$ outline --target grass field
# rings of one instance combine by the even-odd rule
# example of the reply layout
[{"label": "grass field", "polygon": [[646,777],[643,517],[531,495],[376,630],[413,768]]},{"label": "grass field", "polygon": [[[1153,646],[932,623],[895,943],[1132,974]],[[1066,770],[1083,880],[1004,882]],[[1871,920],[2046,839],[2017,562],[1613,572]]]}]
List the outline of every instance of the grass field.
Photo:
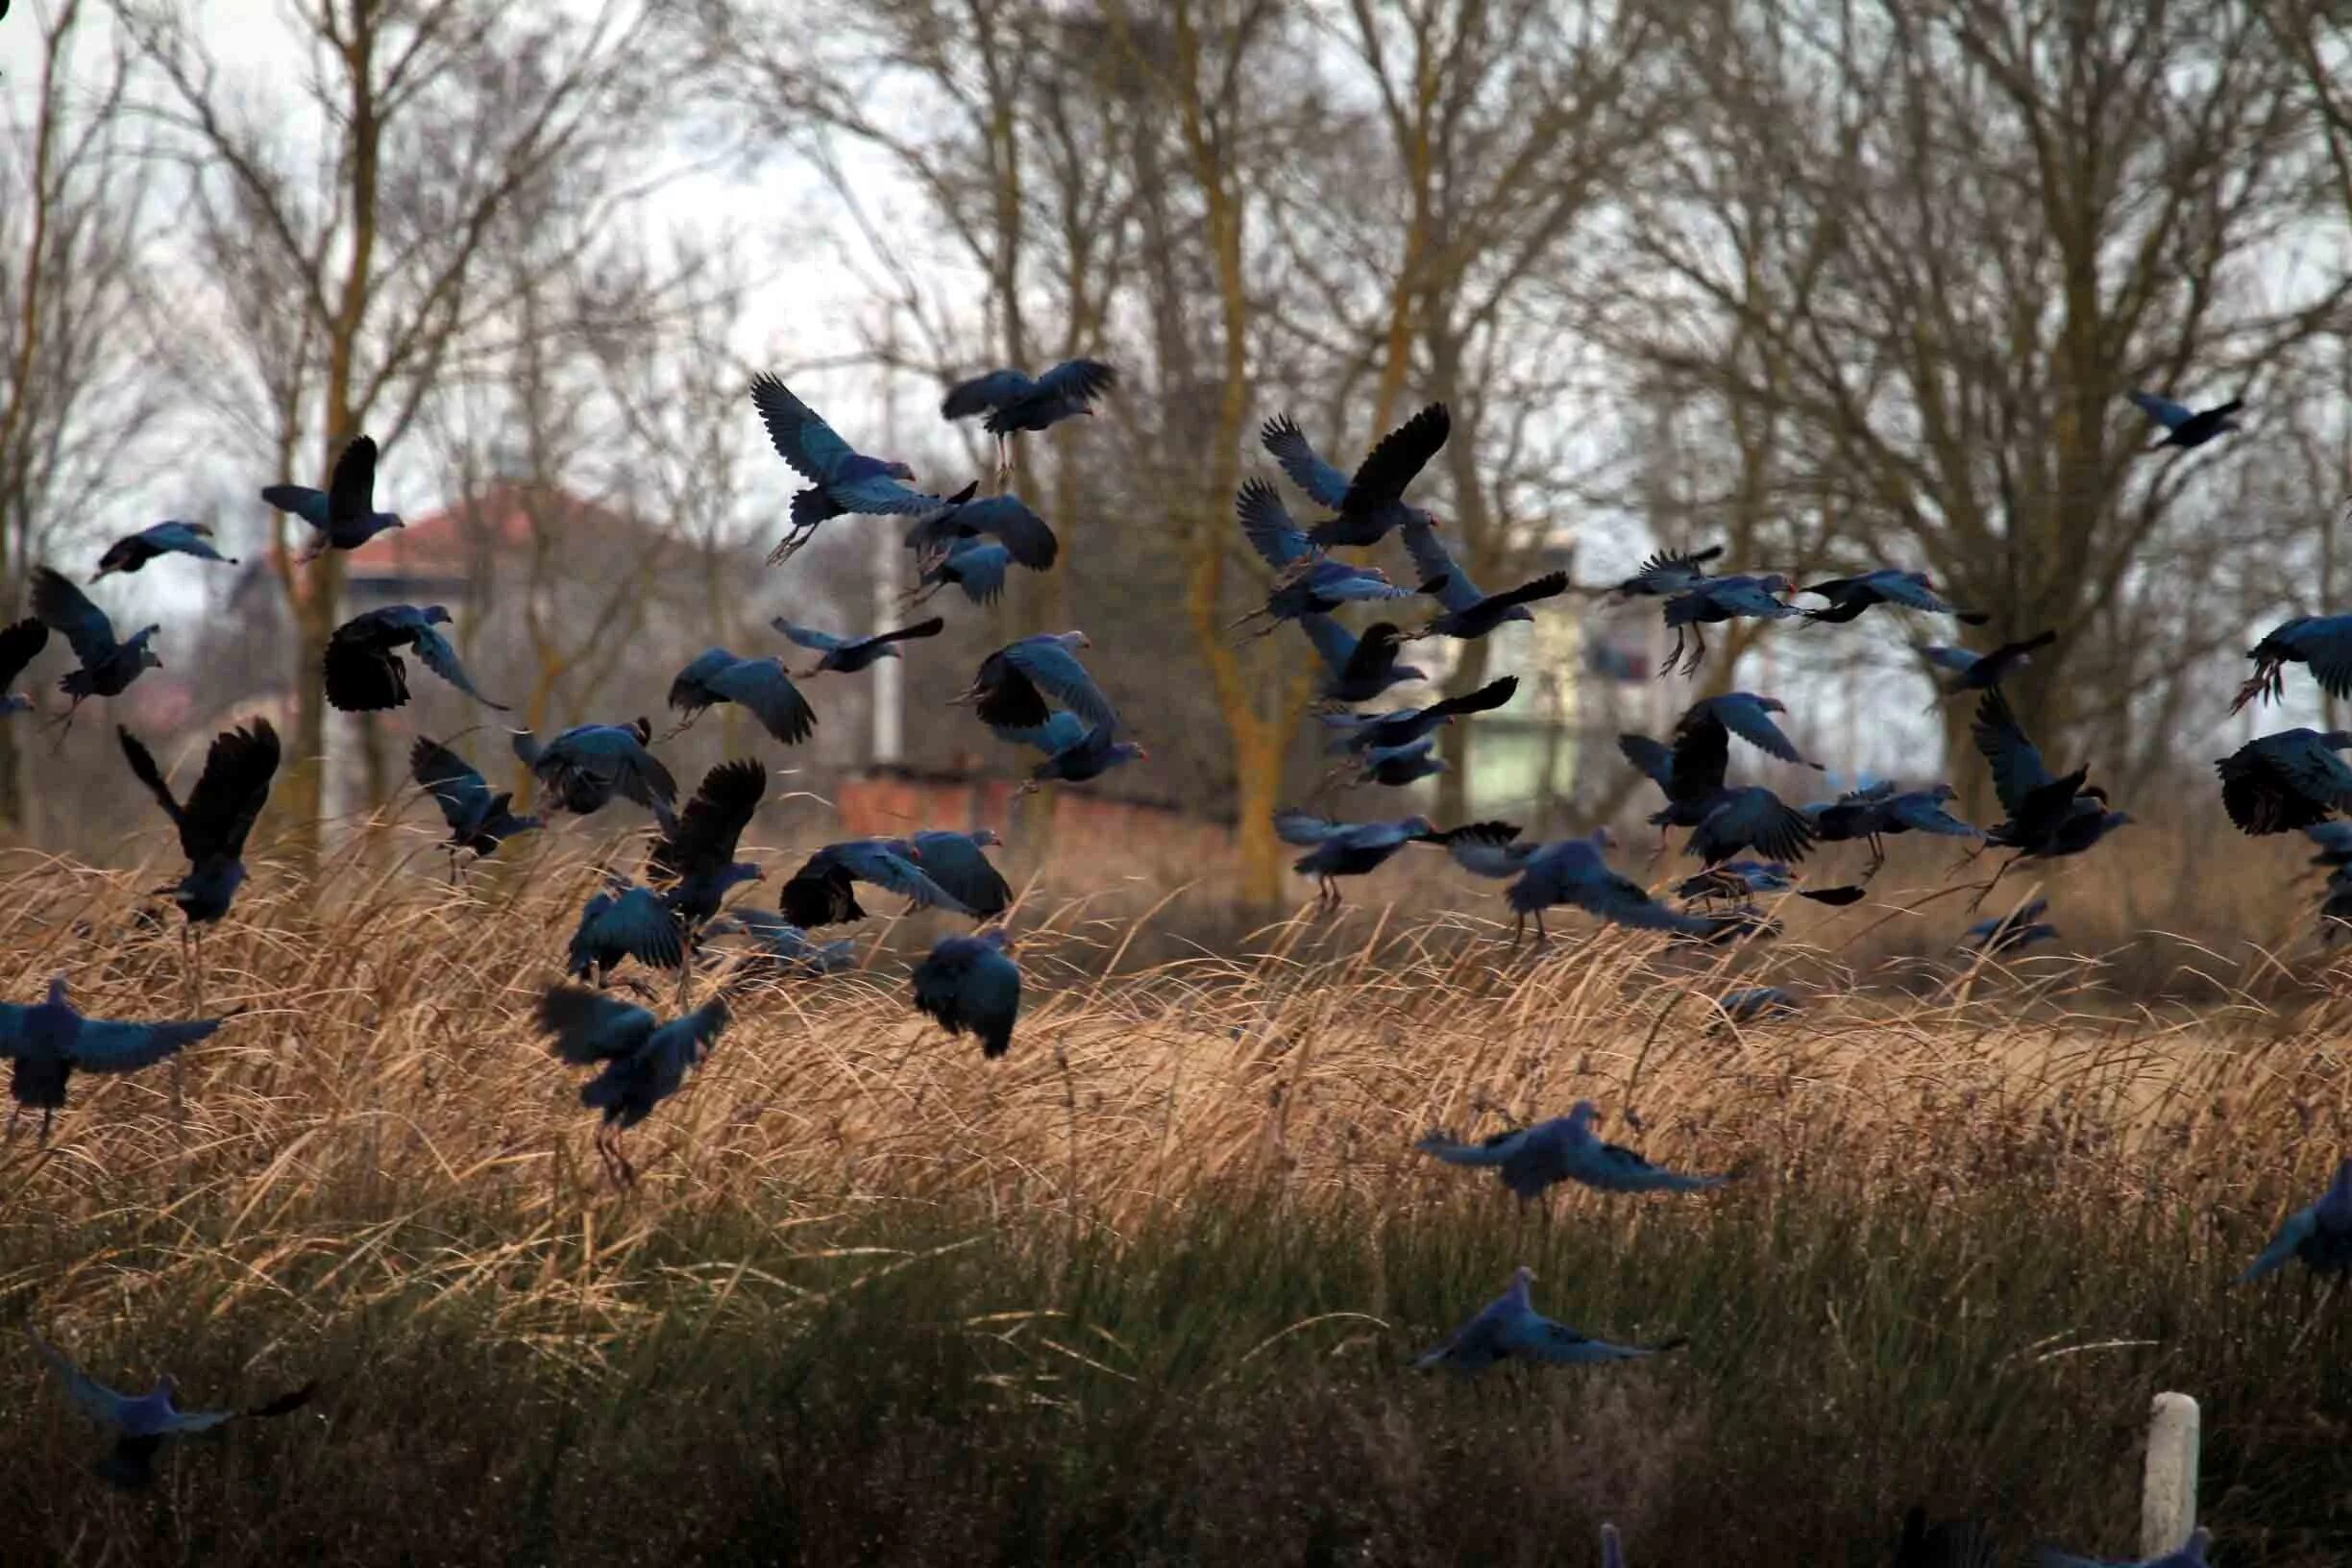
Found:
[{"label": "grass field", "polygon": [[[1706,1001],[1756,955],[1691,961],[1581,929],[1533,954],[1465,916],[1411,924],[1373,913],[1261,932],[1242,960],[1127,961],[1136,926],[1023,916],[1028,1007],[1009,1059],[991,1064],[910,1012],[902,963],[749,992],[706,1068],[628,1140],[642,1181],[618,1191],[600,1175],[575,1072],[548,1059],[527,1024],[585,882],[482,878],[466,900],[389,873],[312,916],[265,876],[203,949],[202,1003],[244,1012],[180,1064],[118,1081],[83,1077],[46,1147],[20,1126],[0,1156],[0,1322],[32,1321],[118,1385],[174,1371],[191,1402],[248,1403],[318,1377],[313,1408],[179,1451],[150,1496],[117,1497],[86,1473],[96,1442],[11,1329],[0,1342],[0,1563],[1595,1563],[1600,1520],[1621,1526],[1632,1566],[1879,1562],[1907,1502],[2117,1556],[2135,1545],[2139,1432],[2152,1392],[2176,1386],[2205,1404],[2204,1509],[2226,1565],[2339,1565],[2352,1556],[2352,1327],[2300,1278],[2231,1285],[2285,1209],[2315,1195],[2344,1144],[2348,1007],[2311,984],[2266,1003],[2248,986],[2193,1014],[2075,1004],[2065,966],[1853,992],[1787,1023],[1727,1030]],[[176,930],[128,936],[135,881],[47,865],[0,889],[0,997],[29,1001],[54,971],[100,1017],[176,1017],[197,999]],[[1430,1128],[1480,1133],[1597,1099],[1609,1136],[1682,1167],[1741,1169],[1727,1188],[1687,1197],[1605,1198],[1578,1189],[1524,1213],[1482,1174],[1438,1167],[1408,1147]],[[1531,1263],[1540,1309],[1616,1339],[1689,1335],[1687,1351],[1639,1364],[1433,1379],[1403,1365]]]}]

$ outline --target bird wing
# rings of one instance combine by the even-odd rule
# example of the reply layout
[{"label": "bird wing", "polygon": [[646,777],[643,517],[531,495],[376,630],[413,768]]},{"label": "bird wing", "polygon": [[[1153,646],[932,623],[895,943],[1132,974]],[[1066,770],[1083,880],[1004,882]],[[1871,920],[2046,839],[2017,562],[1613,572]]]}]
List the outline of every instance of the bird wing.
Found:
[{"label": "bird wing", "polygon": [[1314,564],[1308,574],[1308,584],[1314,596],[1336,601],[1363,601],[1409,598],[1421,590],[1392,584],[1377,568],[1358,567],[1335,561],[1322,561]]},{"label": "bird wing", "polygon": [[1990,766],[1997,794],[2005,811],[2014,816],[2028,796],[2054,781],[2038,749],[2025,735],[2004,695],[1997,687],[1988,689],[1981,698],[1972,729],[1975,745]]},{"label": "bird wing", "polygon": [[1485,596],[1459,568],[1430,524],[1419,518],[1409,518],[1400,528],[1403,543],[1413,562],[1425,593],[1435,583],[1434,596],[1448,611],[1457,611],[1480,602]]},{"label": "bird wing", "polygon": [[2318,1228],[2315,1205],[2296,1211],[2283,1222],[2263,1252],[2239,1277],[2239,1284],[2249,1283],[2280,1268],[2290,1261]]},{"label": "bird wing", "polygon": [[863,515],[915,515],[939,507],[940,498],[914,489],[889,474],[876,471],[850,478],[828,481],[825,492],[845,511]]},{"label": "bird wing", "polygon": [[1014,495],[1002,494],[970,502],[953,514],[959,528],[988,534],[1001,542],[1014,561],[1027,569],[1048,571],[1058,559],[1059,540],[1046,521]]},{"label": "bird wing", "polygon": [[1529,1311],[1518,1313],[1508,1327],[1507,1345],[1511,1355],[1533,1360],[1561,1364],[1641,1358],[1655,1354],[1652,1348],[1619,1345],[1594,1337],[1537,1313]]},{"label": "bird wing", "polygon": [[1890,815],[1907,828],[1934,835],[1976,838],[1982,836],[1981,830],[1958,819],[1923,796],[1908,795],[1896,797],[1887,803]]},{"label": "bird wing", "polygon": [[1416,1141],[1412,1147],[1448,1164],[1465,1166],[1494,1166],[1504,1164],[1520,1152],[1528,1140],[1529,1129],[1522,1128],[1496,1135],[1479,1143],[1464,1143],[1453,1141],[1438,1134],[1432,1134]]},{"label": "bird wing", "polygon": [[1633,1150],[1615,1143],[1592,1141],[1577,1153],[1570,1172],[1576,1180],[1601,1190],[1626,1192],[1659,1190],[1700,1190],[1723,1185],[1727,1177],[1687,1175],[1657,1164]]},{"label": "bird wing", "polygon": [[1712,709],[1693,708],[1678,723],[1673,742],[1669,776],[1660,781],[1670,800],[1683,804],[1697,804],[1723,791],[1728,761],[1728,730]]},{"label": "bird wing", "polygon": [[876,646],[936,637],[943,631],[945,623],[943,618],[935,616],[895,628],[872,634],[862,640],[863,646]]},{"label": "bird wing", "polygon": [[1396,499],[1444,445],[1450,432],[1450,416],[1445,404],[1428,404],[1375,444],[1357,470],[1339,505],[1342,511],[1364,512]]},{"label": "bird wing", "polygon": [[976,603],[987,604],[1001,597],[1011,554],[1008,548],[998,542],[965,541],[950,551],[942,565],[963,588],[968,598]]},{"label": "bird wing", "polygon": [[10,685],[45,648],[51,629],[38,617],[31,617],[0,628],[0,689]]},{"label": "bird wing", "polygon": [[1008,744],[1031,747],[1051,757],[1083,743],[1090,733],[1089,726],[1073,713],[1056,711],[1043,723],[1035,725],[1012,725],[992,724],[989,726],[995,736]]},{"label": "bird wing", "polygon": [[682,1081],[687,1070],[703,1061],[729,1019],[729,1009],[723,993],[715,995],[701,1007],[656,1029],[646,1042],[645,1053],[661,1057],[658,1066],[661,1076],[673,1082]]},{"label": "bird wing", "polygon": [[259,493],[264,502],[282,511],[297,516],[313,527],[323,528],[327,526],[330,513],[330,501],[327,493],[308,486],[286,484],[264,486]]},{"label": "bird wing", "polygon": [[183,850],[192,859],[196,858],[195,851],[190,849],[186,813],[175,796],[148,748],[125,727],[117,725],[118,738],[130,768],[141,784],[148,789],[180,833]]},{"label": "bird wing", "polygon": [[1451,717],[1489,711],[1503,707],[1514,697],[1518,688],[1518,677],[1507,674],[1459,697],[1448,698],[1428,705],[1424,712],[1431,717]]},{"label": "bird wing", "polygon": [[122,1409],[129,1402],[125,1396],[86,1374],[63,1354],[28,1326],[25,1332],[36,1350],[59,1379],[70,1398],[92,1419],[105,1426],[119,1429],[123,1426]]},{"label": "bird wing", "polygon": [[1952,606],[1928,589],[1912,574],[1889,569],[1867,574],[1865,580],[1885,601],[1905,607],[1935,613],[1951,613]]},{"label": "bird wing", "polygon": [[1723,726],[1771,756],[1782,761],[1801,765],[1806,761],[1759,702],[1741,694],[1708,699],[1703,705]]},{"label": "bird wing", "polygon": [[976,915],[986,917],[1000,913],[1012,903],[1012,890],[996,868],[970,838],[960,833],[936,831],[916,834],[915,845],[919,856],[919,869],[936,883]]},{"label": "bird wing", "polygon": [[1566,901],[1603,919],[1636,929],[1657,930],[1691,935],[1702,934],[1711,929],[1707,921],[1674,910],[1654,900],[1642,887],[1600,862],[1596,854],[1591,865],[1560,885],[1559,891]]},{"label": "bird wing", "polygon": [[768,774],[758,760],[746,758],[724,762],[709,770],[669,832],[656,844],[649,864],[657,873],[675,878],[709,870],[732,862],[740,835],[751,821],[767,792]]},{"label": "bird wing", "polygon": [[822,484],[855,451],[817,414],[772,374],[762,373],[753,377],[750,394],[773,447],[796,474],[815,483]]},{"label": "bird wing", "polygon": [[2175,429],[2194,416],[2193,410],[2178,403],[2134,388],[2126,393],[2128,400],[2143,412],[2167,429]]},{"label": "bird wing", "polygon": [[453,750],[430,738],[420,736],[411,747],[410,771],[417,784],[434,799],[452,832],[477,825],[488,809],[492,795],[483,776]]},{"label": "bird wing", "polygon": [[20,1049],[19,1042],[24,1039],[25,1017],[30,1009],[18,1004],[0,1003],[0,1060],[12,1059]]},{"label": "bird wing", "polygon": [[925,873],[919,867],[877,842],[868,841],[836,846],[840,851],[839,862],[852,876],[907,898],[919,907],[940,907],[961,915],[972,913],[962,901]]},{"label": "bird wing", "polygon": [[2340,809],[2352,809],[2352,771],[2337,752],[2315,738],[2295,747],[2284,757],[2273,754],[2271,761],[2309,800]]},{"label": "bird wing", "polygon": [[1959,674],[1965,674],[1979,661],[1980,656],[1967,649],[1947,646],[1913,643],[1914,650],[1931,665]]},{"label": "bird wing", "polygon": [[1090,404],[1116,385],[1119,377],[1115,367],[1104,361],[1081,357],[1058,363],[1036,380],[1037,389],[1043,394],[1081,405]]},{"label": "bird wing", "polygon": [[818,629],[801,626],[778,615],[770,623],[773,629],[797,646],[821,652],[831,652],[848,646],[850,639]]},{"label": "bird wing", "polygon": [[1360,640],[1330,615],[1319,612],[1311,612],[1298,618],[1299,624],[1333,676],[1336,679],[1350,673],[1350,664],[1360,645]]},{"label": "bird wing", "polygon": [[1114,707],[1076,657],[1065,645],[1049,638],[1028,639],[1011,644],[1003,650],[1006,661],[1042,691],[1094,725],[1115,723],[1117,716]]},{"label": "bird wing", "polygon": [[1355,824],[1344,823],[1294,808],[1282,808],[1274,812],[1272,820],[1277,836],[1282,842],[1302,847],[1313,847],[1335,839],[1345,837],[1356,830]]},{"label": "bird wing", "polygon": [[2352,698],[2352,615],[2315,618],[2297,630],[2293,646],[2302,653],[2315,679],[2326,694],[2340,698]]},{"label": "bird wing", "polygon": [[658,1027],[654,1014],[646,1009],[593,989],[560,984],[549,987],[541,997],[535,1014],[539,1030],[552,1037],[550,1047],[560,1059],[575,1065],[588,1065],[603,1060],[633,1055]]},{"label": "bird wing", "polygon": [[378,445],[372,437],[362,434],[348,443],[336,459],[331,478],[328,496],[329,516],[366,519],[373,515],[373,489],[379,454]]},{"label": "bird wing", "polygon": [[66,638],[80,662],[86,667],[105,660],[118,645],[110,620],[77,586],[49,567],[36,569],[30,602],[38,620]]},{"label": "bird wing", "polygon": [[1040,389],[1040,383],[1021,372],[1011,369],[997,369],[954,384],[945,395],[942,404],[942,416],[950,421],[989,411],[1025,397]]},{"label": "bird wing", "polygon": [[1671,791],[1674,774],[1673,748],[1648,735],[1629,732],[1620,734],[1617,739],[1618,747],[1625,758],[1663,790]]},{"label": "bird wing", "polygon": [[1350,488],[1349,478],[1320,456],[1297,424],[1285,413],[1266,421],[1260,432],[1261,443],[1295,484],[1318,504],[1335,510],[1339,509]]},{"label": "bird wing", "polygon": [[186,801],[182,828],[183,845],[193,861],[214,855],[239,858],[252,826],[266,803],[282,754],[279,736],[266,719],[256,719],[246,725],[218,734],[209,745],[204,769]]},{"label": "bird wing", "polygon": [[1541,850],[1541,846],[1517,842],[1517,829],[1506,833],[1494,824],[1474,824],[1445,836],[1445,847],[1458,866],[1475,875],[1501,881],[1517,875]]},{"label": "bird wing", "polygon": [[222,1019],[211,1019],[142,1023],[84,1018],[70,1052],[74,1066],[90,1072],[118,1072],[135,1070],[166,1059],[189,1043],[208,1038],[219,1028]]},{"label": "bird wing", "polygon": [[1402,629],[1393,623],[1378,622],[1368,626],[1356,643],[1354,651],[1347,660],[1344,673],[1350,678],[1368,679],[1392,669],[1404,641]]},{"label": "bird wing", "polygon": [[508,706],[489,698],[475,687],[453,645],[434,626],[425,625],[416,629],[414,645],[417,654],[429,669],[468,696],[497,711],[509,711]]},{"label": "bird wing", "polygon": [[2308,825],[2302,830],[2315,845],[2329,854],[2352,854],[2352,821],[2331,821]]},{"label": "bird wing", "polygon": [[1816,840],[1810,820],[1786,805],[1770,791],[1757,785],[1731,792],[1708,814],[1692,836],[1690,849],[1711,864],[1728,857],[1742,847],[1752,847],[1770,858],[1790,863],[1802,860]]},{"label": "bird wing", "polygon": [[1270,567],[1280,571],[1315,552],[1304,533],[1295,526],[1273,484],[1256,476],[1244,480],[1237,492],[1236,514],[1247,542]]},{"label": "bird wing", "polygon": [[789,677],[780,661],[769,658],[738,660],[703,679],[709,689],[751,711],[769,732],[784,744],[796,744],[808,738],[816,725],[816,713]]},{"label": "bird wing", "polygon": [[376,712],[398,707],[409,699],[403,664],[384,639],[385,624],[372,611],[344,624],[331,635],[322,658],[323,684],[331,705],[347,712]]}]

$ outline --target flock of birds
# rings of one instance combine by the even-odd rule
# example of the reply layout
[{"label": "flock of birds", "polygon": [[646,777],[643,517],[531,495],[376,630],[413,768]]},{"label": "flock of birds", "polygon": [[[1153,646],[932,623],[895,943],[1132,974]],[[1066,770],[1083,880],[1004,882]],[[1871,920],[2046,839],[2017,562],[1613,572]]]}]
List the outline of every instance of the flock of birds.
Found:
[{"label": "flock of birds", "polygon": [[[678,1090],[729,1022],[729,992],[748,974],[822,974],[849,964],[848,944],[813,934],[864,918],[859,884],[984,924],[940,941],[912,971],[913,1006],[995,1059],[1008,1051],[1022,999],[1005,881],[987,856],[995,833],[936,830],[825,845],[783,883],[774,911],[727,900],[765,870],[737,857],[737,840],[767,796],[768,769],[750,757],[711,768],[683,807],[648,718],[512,736],[549,811],[592,816],[621,797],[651,813],[654,830],[642,879],[608,868],[569,942],[565,981],[543,989],[534,1018],[558,1059],[596,1071],[579,1095],[600,1116],[598,1147],[617,1183],[635,1180],[617,1139]],[[1772,935],[1754,895],[1790,890],[1829,905],[1863,897],[1861,885],[1798,889],[1790,868],[1824,844],[1865,845],[1867,883],[1892,837],[1918,832],[2009,850],[2008,865],[2082,855],[2129,821],[2083,768],[2053,773],[2004,697],[2001,683],[2057,637],[2047,630],[1982,651],[1921,644],[1947,698],[1975,697],[1974,733],[2005,819],[1981,829],[1951,814],[1952,786],[1882,783],[1801,806],[1728,777],[1732,738],[1778,762],[1815,768],[1776,721],[1779,700],[1738,690],[1693,703],[1666,741],[1628,733],[1620,749],[1663,794],[1651,824],[1684,831],[1700,869],[1662,898],[1608,865],[1608,830],[1538,845],[1509,822],[1346,821],[1285,807],[1273,822],[1324,903],[1412,844],[1439,845],[1471,875],[1500,880],[1521,928],[1561,906],[1686,943]],[[1429,674],[1403,660],[1425,638],[1479,639],[1578,589],[1561,570],[1486,593],[1444,544],[1442,522],[1405,494],[1451,433],[1447,407],[1432,404],[1376,443],[1351,476],[1330,464],[1286,416],[1264,425],[1261,443],[1300,492],[1329,515],[1301,527],[1270,480],[1249,478],[1235,502],[1241,535],[1271,571],[1265,600],[1236,625],[1257,637],[1294,622],[1322,670],[1319,715],[1339,763],[1329,779],[1400,788],[1440,771],[1438,730],[1512,698],[1515,676],[1417,705],[1378,706]],[[750,398],[774,448],[803,482],[772,562],[786,560],[835,517],[902,517],[919,574],[911,603],[954,588],[976,606],[999,597],[1010,570],[1049,571],[1060,548],[1048,523],[1006,487],[1013,440],[1084,415],[1118,383],[1112,365],[1076,358],[1035,378],[1002,369],[952,387],[944,417],[982,417],[996,445],[995,493],[926,494],[906,463],[860,453],[773,376],[754,378]],[[990,654],[958,698],[1000,742],[1039,753],[1024,790],[1088,781],[1147,754],[1080,658],[1090,640],[1075,631],[1020,638]],[[1846,624],[1881,605],[1985,625],[1990,617],[1948,603],[1924,574],[1887,566],[1801,587],[1781,575],[1714,575],[1722,548],[1654,555],[1609,592],[1621,602],[1654,598],[1678,641],[1667,669],[1692,674],[1707,652],[1703,628],[1741,619]],[[202,928],[224,918],[247,876],[243,849],[282,758],[273,726],[257,719],[214,738],[193,789],[182,799],[135,735],[117,730],[128,765],[176,828],[189,869],[161,893],[180,908],[200,1000]],[[2247,834],[2306,830],[2332,870],[2326,914],[2352,919],[2352,801],[2351,733],[2290,729],[2252,741],[2218,764],[2227,814]],[[711,647],[679,671],[667,697],[681,730],[716,704],[735,703],[785,747],[807,740],[818,715],[797,682],[862,672],[943,629],[937,617],[859,636],[772,623],[813,665]],[[60,977],[37,1005],[0,1004],[0,1041],[16,1110],[38,1109],[44,1138],[73,1071],[126,1072],[167,1059],[227,1021],[110,1022],[77,1013]],[[1597,1136],[1598,1107],[1582,1101],[1567,1115],[1467,1144],[1433,1135],[1417,1146],[1449,1164],[1490,1167],[1524,1201],[1566,1181],[1612,1192],[1707,1189],[1730,1178],[1675,1173]],[[0,691],[61,635],[72,650],[59,742],[86,699],[117,697],[159,659],[154,625],[127,637],[73,581],[45,566],[34,574],[31,618],[0,630]],[[327,701],[345,712],[388,712],[409,701],[405,655],[489,709],[446,634],[447,608],[401,604],[355,615],[331,633],[320,674]],[[1474,1372],[1504,1360],[1576,1362],[1648,1357],[1674,1345],[1626,1346],[1586,1335],[1535,1312],[1524,1266],[1504,1293],[1414,1364]],[[446,821],[451,871],[542,825],[447,744],[418,735],[410,772]],[[273,484],[261,498],[312,530],[302,557],[359,549],[403,521],[375,507],[376,442],[360,434],[341,452],[326,489]],[[169,1379],[138,1398],[106,1389],[36,1339],[78,1402],[119,1435],[104,1472],[135,1484],[164,1438],[217,1427],[240,1412],[181,1412]],[[2232,708],[2280,696],[2285,666],[2305,663],[2327,693],[2352,696],[2352,616],[2289,620],[2249,651],[2256,669]],[[2248,1279],[2298,1258],[2318,1273],[2352,1269],[2352,1160],[2324,1196],[2288,1220]],[[202,525],[170,520],[115,542],[92,581],[174,554],[225,562]],[[2235,428],[2236,401],[2200,411],[2134,391],[2169,448],[2195,448]],[[1969,931],[1980,950],[2004,953],[2054,933],[2041,899]],[[669,1017],[611,993],[613,972],[627,962],[678,973],[678,1003]],[[700,1007],[685,1007],[704,938],[747,937],[749,961],[722,971]],[[1420,599],[1434,606],[1416,625],[1384,619],[1352,632],[1335,612]],[[1409,584],[1333,551],[1378,547],[1394,534],[1412,567]],[[1729,1017],[1764,1017],[1795,1005],[1775,987],[1724,997]],[[2202,1564],[2203,1532],[2164,1565]],[[300,1406],[307,1389],[241,1414],[275,1414]]]}]

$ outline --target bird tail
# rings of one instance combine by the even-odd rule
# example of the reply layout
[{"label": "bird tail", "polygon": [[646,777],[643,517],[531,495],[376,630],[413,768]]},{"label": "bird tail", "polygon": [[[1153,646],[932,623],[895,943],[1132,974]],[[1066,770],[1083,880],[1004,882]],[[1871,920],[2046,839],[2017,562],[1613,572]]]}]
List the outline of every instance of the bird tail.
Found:
[{"label": "bird tail", "polygon": [[1448,1164],[1466,1166],[1490,1166],[1502,1164],[1512,1150],[1495,1145],[1456,1142],[1441,1133],[1433,1133],[1416,1141],[1412,1147]]},{"label": "bird tail", "polygon": [[812,528],[823,522],[843,514],[843,510],[821,486],[796,492],[790,505],[790,520],[796,528]]}]

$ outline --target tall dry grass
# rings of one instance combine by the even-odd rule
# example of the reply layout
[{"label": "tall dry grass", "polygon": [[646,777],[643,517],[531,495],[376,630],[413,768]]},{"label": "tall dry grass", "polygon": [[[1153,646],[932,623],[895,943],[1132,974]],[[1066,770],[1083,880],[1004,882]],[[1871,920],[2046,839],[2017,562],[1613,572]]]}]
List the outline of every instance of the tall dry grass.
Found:
[{"label": "tall dry grass", "polygon": [[[1010,1058],[991,1064],[910,1012],[896,943],[860,973],[753,989],[707,1066],[629,1141],[642,1181],[619,1191],[601,1177],[573,1072],[546,1057],[527,1023],[592,872],[559,858],[447,891],[429,855],[373,870],[355,853],[315,906],[265,873],[193,968],[177,930],[138,924],[136,881],[59,863],[31,866],[0,889],[0,997],[26,1000],[56,971],[102,1017],[241,1010],[176,1069],[82,1079],[45,1147],[21,1127],[0,1157],[0,1312],[38,1323],[115,1382],[174,1370],[194,1399],[251,1399],[320,1376],[317,1409],[180,1455],[153,1498],[115,1499],[83,1470],[91,1443],[28,1354],[0,1354],[0,1562],[1354,1561],[1590,1563],[1595,1522],[1617,1519],[1636,1563],[1875,1562],[1905,1502],[1989,1515],[2004,1531],[2119,1551],[2132,1543],[2137,1427],[2156,1387],[2182,1386],[2207,1402],[2206,1507],[2233,1564],[2346,1561],[2352,1332],[2301,1284],[2229,1285],[2284,1208],[2317,1190],[2345,1141],[2344,1004],[2306,973],[2281,995],[2275,965],[2216,958],[2211,1007],[2135,1010],[2070,960],[1888,980],[1823,947],[1684,955],[1612,934],[1511,951],[1481,919],[1357,914],[1262,930],[1240,956],[1139,962],[1151,921],[1024,908],[1028,1005]],[[1534,1212],[1408,1147],[1433,1126],[1478,1134],[1583,1098],[1604,1104],[1611,1134],[1679,1165],[1742,1169],[1731,1188],[1690,1199],[1562,1194]],[[1688,1353],[1639,1366],[1500,1373],[1467,1386],[1401,1370],[1524,1262],[1547,1311],[1610,1336],[1691,1335]],[[1800,1019],[1727,1028],[1709,998],[1785,970],[1812,1000]]]}]

